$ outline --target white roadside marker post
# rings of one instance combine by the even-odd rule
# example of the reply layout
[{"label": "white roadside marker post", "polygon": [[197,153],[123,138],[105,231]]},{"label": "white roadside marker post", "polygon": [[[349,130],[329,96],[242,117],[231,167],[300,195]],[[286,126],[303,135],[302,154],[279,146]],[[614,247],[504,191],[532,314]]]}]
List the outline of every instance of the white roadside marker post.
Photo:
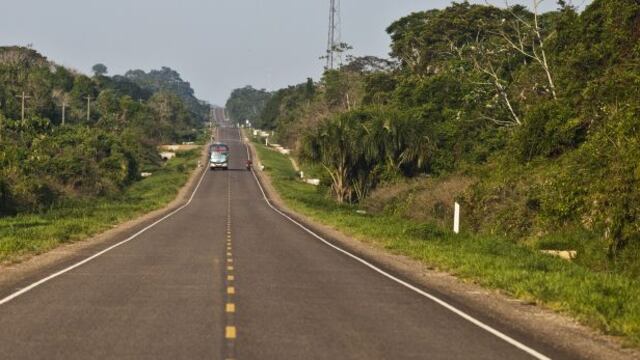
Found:
[{"label": "white roadside marker post", "polygon": [[460,221],[460,207],[459,203],[455,202],[454,209],[454,220],[453,229],[454,233],[458,234],[459,233]]}]

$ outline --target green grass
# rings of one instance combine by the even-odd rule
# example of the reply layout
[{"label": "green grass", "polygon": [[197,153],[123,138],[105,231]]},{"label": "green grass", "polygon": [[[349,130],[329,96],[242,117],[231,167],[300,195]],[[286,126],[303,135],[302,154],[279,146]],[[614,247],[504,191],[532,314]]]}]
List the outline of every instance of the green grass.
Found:
[{"label": "green grass", "polygon": [[41,213],[22,214],[12,217],[0,218],[0,263],[8,263],[18,261],[25,256],[45,252],[62,244],[81,240],[111,228],[115,225],[160,208],[166,205],[175,198],[178,192],[188,179],[199,158],[200,149],[179,153],[175,158],[167,162],[165,166],[152,169],[153,175],[133,184],[120,195],[107,198],[69,200]]},{"label": "green grass", "polygon": [[572,316],[585,324],[599,329],[609,334],[622,336],[629,345],[640,346],[640,281],[623,275],[595,271],[567,261],[541,254],[533,249],[519,245],[500,237],[465,234],[456,235],[431,224],[417,222],[394,216],[360,214],[356,213],[357,208],[350,205],[339,205],[326,196],[326,189],[320,189],[303,183],[297,179],[289,161],[286,157],[268,149],[260,144],[255,144],[258,153],[275,188],[290,208],[337,229],[362,241],[370,243],[396,254],[405,255],[441,270],[447,271],[461,278],[470,280],[488,288],[500,289],[517,298],[544,306]]}]

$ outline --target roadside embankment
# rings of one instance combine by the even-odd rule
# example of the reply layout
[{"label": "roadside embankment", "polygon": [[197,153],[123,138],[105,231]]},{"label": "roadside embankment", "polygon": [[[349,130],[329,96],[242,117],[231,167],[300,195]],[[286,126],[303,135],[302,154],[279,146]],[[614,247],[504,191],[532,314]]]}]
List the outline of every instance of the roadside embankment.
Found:
[{"label": "roadside embankment", "polygon": [[640,345],[640,307],[635,300],[640,298],[640,285],[638,281],[611,274],[597,273],[568,261],[534,251],[497,237],[479,236],[471,234],[454,234],[429,224],[425,224],[398,217],[364,213],[354,205],[338,205],[326,196],[326,188],[311,186],[300,181],[288,158],[257,143],[251,143],[252,150],[265,171],[256,171],[271,200],[283,210],[347,249],[421,286],[455,301],[466,308],[505,326],[530,334],[535,334],[541,341],[566,350],[580,358],[595,359],[610,358],[614,359],[638,358],[640,354],[637,350],[624,347]]}]

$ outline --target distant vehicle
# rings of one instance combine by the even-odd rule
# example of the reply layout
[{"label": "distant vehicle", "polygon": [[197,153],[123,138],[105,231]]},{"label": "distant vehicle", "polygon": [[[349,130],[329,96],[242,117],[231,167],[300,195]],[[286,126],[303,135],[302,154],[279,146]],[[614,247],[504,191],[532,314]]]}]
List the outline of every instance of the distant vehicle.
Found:
[{"label": "distant vehicle", "polygon": [[209,165],[211,170],[216,170],[214,169],[220,168],[226,170],[228,170],[228,166],[229,156],[228,151],[227,153],[221,152],[215,152],[215,151],[211,153],[210,158],[210,163]]},{"label": "distant vehicle", "polygon": [[229,153],[229,149],[228,145],[221,143],[215,143],[210,145],[209,150],[210,162],[210,166],[209,164],[211,170],[215,170],[217,168],[221,168],[225,170],[228,170]]}]

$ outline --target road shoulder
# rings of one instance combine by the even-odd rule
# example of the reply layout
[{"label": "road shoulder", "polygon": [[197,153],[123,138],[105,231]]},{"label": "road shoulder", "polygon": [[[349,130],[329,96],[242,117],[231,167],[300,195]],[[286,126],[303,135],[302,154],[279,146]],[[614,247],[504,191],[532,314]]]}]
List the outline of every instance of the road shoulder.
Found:
[{"label": "road shoulder", "polygon": [[[269,199],[274,206],[334,244],[439,297],[453,304],[462,310],[489,322],[514,331],[520,334],[524,334],[542,344],[583,359],[640,359],[640,351],[623,347],[622,342],[619,338],[604,335],[579,323],[567,316],[512,298],[501,292],[483,288],[471,282],[460,280],[450,274],[433,270],[428,265],[404,256],[392,254],[379,247],[350,237],[307,216],[293,212],[285,203],[275,189],[269,177],[265,172],[257,170],[255,172]],[[253,144],[248,142],[252,156],[259,164],[259,158]]]}]

